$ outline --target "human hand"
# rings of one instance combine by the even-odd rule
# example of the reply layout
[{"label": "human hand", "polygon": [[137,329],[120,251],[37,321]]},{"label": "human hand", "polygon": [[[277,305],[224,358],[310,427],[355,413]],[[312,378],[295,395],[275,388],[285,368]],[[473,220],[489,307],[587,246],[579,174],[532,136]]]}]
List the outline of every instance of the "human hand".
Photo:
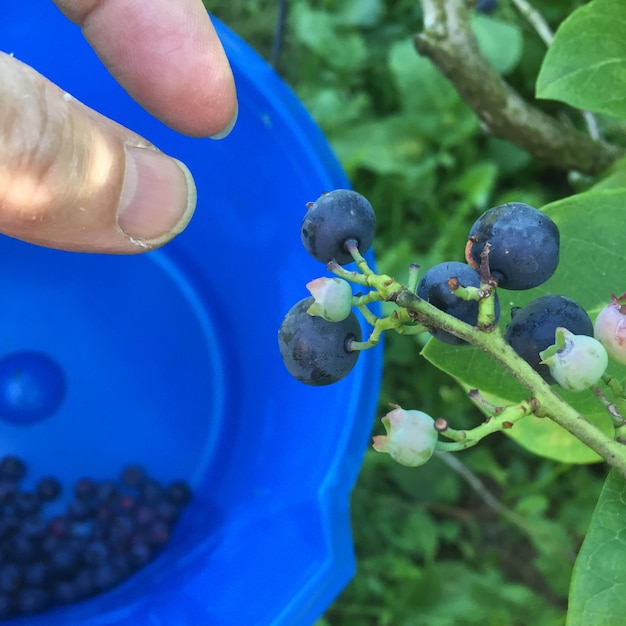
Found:
[{"label": "human hand", "polygon": [[[12,57],[0,52],[0,232],[42,246],[76,251],[131,254],[159,247],[183,231],[195,210],[196,194],[192,176],[184,165],[162,153],[143,138],[81,104],[31,68]],[[237,105],[234,82],[228,61],[201,0],[54,0],[64,14],[83,28],[83,33],[114,77],[146,110],[177,131],[192,136],[223,136],[229,132],[237,116]]]}]

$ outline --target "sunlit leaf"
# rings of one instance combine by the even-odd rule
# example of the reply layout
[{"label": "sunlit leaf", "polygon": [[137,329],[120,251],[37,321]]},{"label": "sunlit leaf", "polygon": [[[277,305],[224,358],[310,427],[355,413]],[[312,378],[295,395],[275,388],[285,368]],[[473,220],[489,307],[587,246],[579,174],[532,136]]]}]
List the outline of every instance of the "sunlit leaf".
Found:
[{"label": "sunlit leaf", "polygon": [[560,26],[546,55],[537,80],[537,97],[562,101],[579,108],[618,117],[626,117],[626,39],[624,35],[626,26],[626,3],[622,0],[594,0],[573,12]]}]

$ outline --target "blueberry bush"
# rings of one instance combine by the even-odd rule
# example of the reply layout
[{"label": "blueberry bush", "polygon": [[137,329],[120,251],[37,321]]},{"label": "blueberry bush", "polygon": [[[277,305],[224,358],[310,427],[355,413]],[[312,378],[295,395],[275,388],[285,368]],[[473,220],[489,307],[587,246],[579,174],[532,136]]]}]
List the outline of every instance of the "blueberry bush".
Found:
[{"label": "blueberry bush", "polygon": [[[366,321],[362,338],[347,341],[340,326],[340,359],[365,349],[380,349],[380,336],[385,336],[385,370],[380,404],[384,434],[377,425],[352,502],[358,575],[320,622],[328,625],[521,624],[593,626],[623,622],[626,548],[622,533],[626,490],[626,349],[626,290],[623,215],[626,197],[626,40],[623,36],[626,6],[621,0],[501,0],[497,3],[459,0],[308,2],[290,1],[284,40],[275,39],[274,3],[234,2],[221,16],[272,58],[324,129],[357,190],[375,211],[377,270],[365,262],[358,244],[363,232],[332,244],[355,262],[329,261],[327,275],[356,285],[352,303]],[[383,315],[375,315],[369,305],[381,303]],[[308,336],[313,345],[328,335]],[[321,295],[317,311],[328,305]],[[468,271],[478,280],[463,280]]]}]

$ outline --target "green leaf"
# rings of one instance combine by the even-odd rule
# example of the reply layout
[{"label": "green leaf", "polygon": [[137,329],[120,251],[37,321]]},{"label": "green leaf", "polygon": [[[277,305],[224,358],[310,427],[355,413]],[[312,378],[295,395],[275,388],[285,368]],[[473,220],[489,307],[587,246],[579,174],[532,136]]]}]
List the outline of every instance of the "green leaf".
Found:
[{"label": "green leaf", "polygon": [[579,108],[616,117],[626,118],[626,38],[624,34],[626,26],[626,3],[622,0],[594,0],[575,11],[561,24],[547,53],[538,76],[536,92],[538,98],[559,100]]},{"label": "green leaf", "polygon": [[[623,227],[624,211],[626,204],[626,189],[622,188],[588,191],[548,205],[545,209],[559,227],[561,238],[561,250],[559,267],[552,278],[539,288],[523,292],[498,290],[502,311],[500,325],[503,329],[510,318],[509,311],[511,307],[524,305],[540,295],[551,293],[570,297],[583,306],[593,320],[599,311],[609,301],[610,293],[626,292],[626,232]],[[478,350],[465,346],[450,346],[431,340],[423,351],[424,356],[435,365],[455,378],[465,389],[478,388],[495,405],[515,404],[529,395],[510,374],[496,367],[490,357]],[[505,433],[533,453],[566,463],[589,463],[599,460],[595,453],[551,420],[531,416],[520,421]],[[612,426],[608,415],[591,391],[573,393],[558,389],[559,393],[590,421],[608,434],[612,432]],[[620,379],[626,378],[626,367],[610,363],[608,373]]]},{"label": "green leaf", "polygon": [[383,120],[364,122],[350,126],[333,134],[332,145],[340,160],[349,173],[358,168],[365,168],[380,174],[404,174],[416,179],[431,176],[437,165],[435,159],[427,153],[424,141],[420,139],[419,132],[411,132],[414,122],[405,116],[390,116]]},{"label": "green leaf", "polygon": [[472,28],[477,39],[482,53],[496,70],[504,75],[514,70],[521,58],[523,49],[523,40],[520,28],[513,24],[499,20],[495,18],[475,13],[472,20]]},{"label": "green leaf", "polygon": [[291,14],[290,21],[296,38],[299,42],[326,59],[335,69],[345,71],[360,71],[367,61],[368,52],[364,37],[359,33],[353,30],[339,29],[331,13],[309,9],[304,4],[296,4]]},{"label": "green leaf", "polygon": [[410,38],[396,43],[389,49],[388,66],[399,93],[406,118],[411,120],[411,127],[404,131],[418,133],[444,146],[457,145],[465,141],[478,128],[478,119],[463,101],[455,90],[427,58],[418,55]]},{"label": "green leaf", "polygon": [[608,476],[594,512],[589,529],[575,564],[570,589],[567,622],[567,626],[613,626],[623,623],[626,612],[626,566],[626,538],[624,534],[626,505],[626,482],[614,469]]}]

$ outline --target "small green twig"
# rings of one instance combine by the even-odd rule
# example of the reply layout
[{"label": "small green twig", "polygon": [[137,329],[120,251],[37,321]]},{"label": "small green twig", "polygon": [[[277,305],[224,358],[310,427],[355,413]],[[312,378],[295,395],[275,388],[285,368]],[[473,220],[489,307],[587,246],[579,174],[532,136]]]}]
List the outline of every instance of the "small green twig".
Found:
[{"label": "small green twig", "polygon": [[444,436],[453,440],[453,443],[437,442],[437,451],[450,452],[462,450],[472,447],[485,437],[493,433],[512,428],[517,421],[533,413],[537,407],[536,403],[532,398],[518,404],[501,408],[497,413],[475,428],[468,430],[456,430],[443,426],[447,425],[447,420],[441,418],[435,422],[435,428]]},{"label": "small green twig", "polygon": [[357,304],[356,306],[363,316],[367,323],[371,325],[371,326],[375,326],[376,323],[379,318],[373,313],[370,310],[366,305]]}]

